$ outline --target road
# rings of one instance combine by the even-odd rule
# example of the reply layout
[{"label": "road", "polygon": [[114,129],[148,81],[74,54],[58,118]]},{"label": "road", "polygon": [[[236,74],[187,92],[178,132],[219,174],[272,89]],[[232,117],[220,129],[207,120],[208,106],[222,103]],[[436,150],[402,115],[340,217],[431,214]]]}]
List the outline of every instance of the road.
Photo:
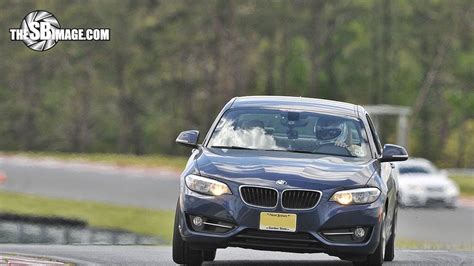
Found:
[{"label": "road", "polygon": [[179,173],[172,171],[149,169],[141,169],[109,166],[76,162],[66,163],[60,161],[44,159],[40,160],[21,157],[0,157],[0,170],[6,174],[7,178],[3,185],[4,190],[61,198],[102,202],[140,207],[159,209],[172,209],[176,204],[178,189],[178,179]]},{"label": "road", "polygon": [[[154,169],[139,169],[70,162],[66,163],[54,160],[35,160],[22,157],[0,157],[0,169],[7,175],[7,179],[3,186],[5,190],[62,198],[105,202],[117,204],[159,209],[171,209],[175,207],[178,190],[179,180],[177,172]],[[437,209],[400,209],[397,237],[406,239],[422,241],[437,242],[443,245],[468,246],[472,247],[474,240],[474,208],[460,208],[453,210],[441,208]]]},{"label": "road", "polygon": [[[167,247],[135,246],[57,246],[25,245],[0,245],[0,249],[2,253],[13,253],[40,257],[45,256],[58,261],[75,263],[79,265],[86,264],[95,264],[108,265],[112,264],[131,265],[175,265],[171,260],[171,249]],[[240,248],[230,248],[217,251],[216,261],[211,263],[204,263],[203,265],[252,265],[256,266],[267,265],[353,265],[347,261],[342,261],[337,258],[322,254],[298,254],[278,252],[269,252],[239,249]],[[395,261],[383,264],[386,265],[473,265],[474,261],[474,256],[472,252],[433,251],[397,250]]]},{"label": "road", "polygon": [[469,247],[472,249],[474,245],[474,209],[463,207],[455,209],[443,209],[445,208],[431,209],[414,208],[408,209],[400,209],[398,219],[397,237],[400,239],[407,239],[437,243],[443,245],[458,247]]}]

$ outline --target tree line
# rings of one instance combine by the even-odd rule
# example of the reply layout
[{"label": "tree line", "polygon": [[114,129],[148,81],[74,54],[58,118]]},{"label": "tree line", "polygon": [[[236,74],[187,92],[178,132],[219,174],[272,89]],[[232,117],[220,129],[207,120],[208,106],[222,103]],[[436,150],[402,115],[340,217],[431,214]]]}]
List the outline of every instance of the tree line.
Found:
[{"label": "tree line", "polygon": [[[398,0],[307,0],[281,1],[275,0],[143,1],[0,1],[0,24],[4,34],[0,35],[0,150],[22,150],[43,151],[186,154],[186,150],[176,147],[173,140],[181,130],[195,128],[204,133],[224,103],[234,96],[253,95],[288,95],[313,97],[346,101],[363,105],[374,104],[392,104],[412,107],[409,153],[428,158],[446,167],[474,167],[474,19],[474,3],[470,0],[439,1],[435,0],[406,1]],[[50,50],[42,52],[31,51],[20,42],[9,41],[8,28],[17,28],[25,15],[35,9],[47,10],[55,15],[62,27],[93,28],[110,28],[110,42],[60,42]],[[380,122],[382,139],[387,142],[395,142],[395,121],[389,117]]]}]

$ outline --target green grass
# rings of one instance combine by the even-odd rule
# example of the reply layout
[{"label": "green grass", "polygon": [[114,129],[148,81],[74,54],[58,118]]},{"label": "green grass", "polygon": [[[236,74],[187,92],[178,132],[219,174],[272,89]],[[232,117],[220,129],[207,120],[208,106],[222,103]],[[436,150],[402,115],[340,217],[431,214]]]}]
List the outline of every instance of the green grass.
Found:
[{"label": "green grass", "polygon": [[471,245],[453,245],[442,243],[436,242],[422,241],[410,239],[396,239],[396,248],[399,249],[415,249],[438,250],[453,250],[466,251],[473,250],[473,246]]},{"label": "green grass", "polygon": [[169,244],[171,240],[174,215],[174,211],[170,210],[154,210],[142,208],[129,207],[125,207],[107,204],[48,198],[30,195],[6,192],[0,191],[0,212],[45,216],[54,216],[75,218],[87,221],[90,226],[101,228],[121,229],[137,233],[142,234],[160,237]]},{"label": "green grass", "polygon": [[452,179],[459,185],[460,189],[462,195],[467,196],[474,196],[474,177],[472,176],[450,176],[451,180]]},{"label": "green grass", "polygon": [[184,168],[187,161],[187,157],[166,155],[141,155],[141,156],[126,154],[79,153],[51,152],[2,152],[3,155],[14,155],[25,156],[31,158],[52,158],[60,160],[73,161],[81,161],[116,165],[121,166],[150,167],[163,167],[180,171]]}]

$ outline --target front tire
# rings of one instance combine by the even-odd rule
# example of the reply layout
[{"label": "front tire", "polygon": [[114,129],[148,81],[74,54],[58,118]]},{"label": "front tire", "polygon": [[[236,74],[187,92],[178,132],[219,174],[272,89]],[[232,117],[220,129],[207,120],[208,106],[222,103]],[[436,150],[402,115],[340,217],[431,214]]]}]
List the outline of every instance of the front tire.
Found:
[{"label": "front tire", "polygon": [[367,265],[374,266],[380,266],[383,264],[385,253],[385,245],[386,239],[384,227],[385,221],[385,214],[386,216],[385,210],[382,215],[383,215],[381,224],[380,235],[380,239],[379,244],[376,249],[374,253],[368,255],[365,261],[354,261],[353,264],[357,266]]},{"label": "front tire", "polygon": [[204,255],[202,251],[196,250],[191,249],[187,243],[183,240],[179,231],[179,221],[181,212],[179,206],[179,200],[178,202],[175,214],[175,218],[173,236],[173,244],[172,251],[173,261],[178,264],[190,265],[194,266],[201,265],[204,259]]},{"label": "front tire", "polygon": [[396,210],[394,216],[392,223],[391,231],[391,235],[388,241],[385,249],[385,253],[384,260],[387,261],[393,261],[393,260],[395,256],[395,235],[396,229],[397,215],[398,215]]},{"label": "front tire", "polygon": [[204,261],[214,261],[216,256],[216,250],[211,250],[209,251],[203,251],[203,257]]}]

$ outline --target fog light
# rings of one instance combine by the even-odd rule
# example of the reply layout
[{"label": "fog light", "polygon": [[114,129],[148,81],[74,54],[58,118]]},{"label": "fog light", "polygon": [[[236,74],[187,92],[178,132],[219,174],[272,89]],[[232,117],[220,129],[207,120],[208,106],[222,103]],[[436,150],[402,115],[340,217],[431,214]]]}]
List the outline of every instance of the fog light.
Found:
[{"label": "fog light", "polygon": [[366,233],[364,229],[360,227],[357,227],[354,231],[354,236],[357,238],[362,238],[364,237]]},{"label": "fog light", "polygon": [[203,225],[203,219],[201,217],[197,216],[193,218],[193,223],[194,225],[199,227]]}]

